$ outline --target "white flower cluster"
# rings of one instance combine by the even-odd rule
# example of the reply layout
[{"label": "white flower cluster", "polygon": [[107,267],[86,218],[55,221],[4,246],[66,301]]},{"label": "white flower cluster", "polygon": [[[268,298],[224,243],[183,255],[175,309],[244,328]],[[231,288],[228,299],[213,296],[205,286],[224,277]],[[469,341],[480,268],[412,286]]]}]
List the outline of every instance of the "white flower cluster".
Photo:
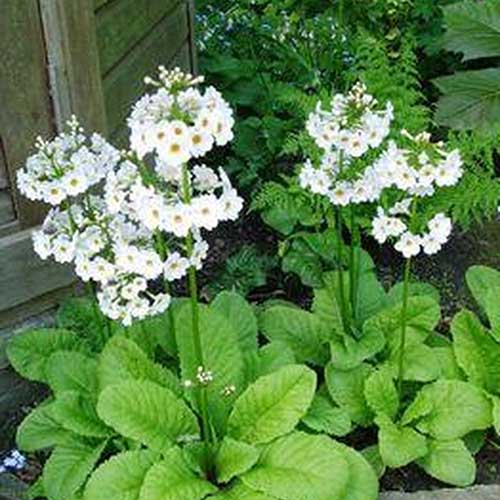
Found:
[{"label": "white flower cluster", "polygon": [[0,463],[0,474],[7,472],[11,472],[18,471],[24,469],[27,463],[27,460],[25,456],[21,454],[18,450],[14,449],[9,452],[2,460]]},{"label": "white flower cluster", "polygon": [[314,193],[327,196],[334,205],[346,206],[351,203],[373,202],[378,199],[384,187],[378,180],[378,173],[375,166],[361,167],[358,160],[370,150],[379,148],[389,133],[393,115],[393,107],[389,102],[384,109],[380,109],[376,100],[366,92],[366,87],[358,82],[347,95],[337,94],[333,97],[330,111],[324,111],[319,103],[315,112],[311,114],[306,125],[307,131],[324,153],[320,165],[316,168],[311,160],[307,160],[299,176],[300,185]]},{"label": "white flower cluster", "polygon": [[[156,144],[148,165],[139,158],[137,152],[109,155],[109,163],[100,170],[105,176],[103,188],[99,196],[86,195],[83,199],[51,210],[41,228],[33,233],[34,249],[43,260],[52,257],[59,263],[74,263],[77,275],[85,282],[92,281],[99,285],[98,299],[101,310],[111,319],[118,320],[128,327],[132,322],[166,311],[171,299],[168,288],[160,285],[183,278],[191,267],[199,270],[208,253],[208,245],[201,235],[202,230],[212,230],[222,221],[235,220],[244,205],[222,168],[216,172],[205,165],[186,166],[194,150],[181,163],[164,154],[164,145]],[[161,127],[175,135],[177,129],[192,135],[196,133],[189,128],[193,115],[188,104],[188,94],[196,98],[192,102],[198,115],[217,120],[216,115],[220,111],[229,116],[228,106],[214,89],[207,92],[202,100],[198,100],[199,92],[191,87],[200,80],[177,70],[171,72],[161,69],[159,81],[152,83],[161,87],[162,98],[173,103],[168,117],[155,106],[143,111],[143,119],[152,128],[141,131],[149,137],[156,133],[148,112],[156,117],[162,114]],[[210,148],[217,142],[225,142],[232,134],[232,129],[226,129],[231,121],[227,121],[210,136]],[[72,145],[72,156],[78,156],[78,147],[86,151],[86,140],[78,129],[79,140]],[[59,148],[63,147],[57,140],[52,143],[53,156],[59,156]],[[132,135],[139,125],[131,118]],[[185,237],[192,236],[192,247],[185,244]],[[177,110],[178,116],[172,117],[173,108]]]},{"label": "white flower cluster", "polygon": [[146,94],[135,105],[128,121],[131,132],[130,140],[132,149],[141,159],[148,153],[154,153],[168,166],[175,167],[186,163],[192,158],[199,158],[211,150],[214,145],[223,146],[233,139],[234,120],[232,110],[216,89],[209,86],[203,94],[194,86],[202,81],[201,77],[196,78],[181,73],[177,70],[169,71],[161,67],[159,81],[148,78],[147,82],[157,86],[158,90],[153,94]]},{"label": "white flower cluster", "polygon": [[36,142],[37,153],[28,158],[25,168],[19,171],[17,181],[19,189],[23,195],[32,200],[40,200],[54,206],[61,204],[66,199],[80,195],[99,182],[112,170],[119,160],[120,156],[119,151],[109,144],[98,133],[87,139],[75,116],[68,123],[68,131],[60,134],[50,142],[45,141],[39,137]]}]

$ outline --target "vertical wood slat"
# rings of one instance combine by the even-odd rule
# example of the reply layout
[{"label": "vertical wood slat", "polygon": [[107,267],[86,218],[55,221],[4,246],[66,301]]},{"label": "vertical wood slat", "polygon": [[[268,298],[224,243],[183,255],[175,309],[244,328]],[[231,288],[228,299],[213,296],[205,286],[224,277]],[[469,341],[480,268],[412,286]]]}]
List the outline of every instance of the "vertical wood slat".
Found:
[{"label": "vertical wood slat", "polygon": [[196,13],[195,0],[187,0],[187,6],[189,13],[189,30],[190,34],[189,39],[189,48],[190,62],[191,70],[194,75],[198,74],[198,63],[196,41],[196,28],[195,19]]},{"label": "vertical wood slat", "polygon": [[40,0],[47,50],[50,80],[52,90],[57,127],[59,131],[72,114],[76,115],[84,127],[90,131],[97,131],[104,134],[107,132],[107,127],[96,34],[94,4],[93,0]]},{"label": "vertical wood slat", "polygon": [[0,113],[0,135],[2,139],[6,165],[10,182],[12,195],[20,225],[25,228],[33,226],[40,222],[42,216],[39,205],[30,202],[19,194],[16,185],[16,170],[22,167],[33,146],[36,136],[50,137],[53,133],[53,123],[48,81],[46,69],[44,40],[37,0],[0,0],[0,66],[2,70],[0,81],[0,95],[2,102],[2,109]]}]

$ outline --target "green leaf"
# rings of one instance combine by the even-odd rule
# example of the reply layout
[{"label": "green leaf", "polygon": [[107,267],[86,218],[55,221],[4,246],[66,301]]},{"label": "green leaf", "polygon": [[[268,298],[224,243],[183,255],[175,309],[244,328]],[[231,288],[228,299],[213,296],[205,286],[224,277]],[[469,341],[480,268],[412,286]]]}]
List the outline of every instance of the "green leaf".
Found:
[{"label": "green leaf", "polygon": [[476,129],[482,132],[488,132],[499,126],[500,100],[500,69],[496,68],[485,69],[456,72],[454,75],[437,78],[432,81],[443,94],[438,102],[435,116],[435,120],[441,125],[449,126],[457,130],[471,130]]},{"label": "green leaf", "polygon": [[469,268],[466,273],[466,282],[474,298],[481,308],[486,312],[487,310],[486,303],[486,299],[488,291],[493,288],[500,287],[500,272],[487,266],[476,265]]},{"label": "green leaf", "polygon": [[431,440],[429,443],[429,453],[417,462],[428,474],[441,481],[455,486],[462,487],[470,486],[474,483],[476,475],[476,465],[474,459],[461,439],[447,441]]},{"label": "green leaf", "polygon": [[[199,304],[199,327],[205,368],[213,372],[214,378],[207,393],[212,425],[222,433],[224,429],[228,415],[235,400],[244,388],[246,375],[244,361],[236,333],[226,318],[220,312]],[[183,380],[195,380],[196,373],[200,363],[194,351],[191,304],[186,304],[178,312],[175,317],[177,343],[179,352],[182,376]],[[232,396],[222,398],[220,395],[226,386],[233,386],[237,389]],[[197,407],[197,402],[192,398],[192,403]]]},{"label": "green leaf", "polygon": [[17,372],[27,379],[42,382],[47,382],[46,370],[45,369],[49,358],[51,354],[58,351],[77,350],[81,351],[84,350],[80,339],[73,333],[67,330],[49,329],[35,329],[24,332],[13,337],[9,342],[7,346],[7,354],[10,362]]},{"label": "green leaf", "polygon": [[380,454],[385,465],[392,468],[397,468],[402,467],[424,456],[428,453],[427,441],[425,437],[409,427],[402,427],[395,425],[386,415],[380,415],[376,420],[379,430],[378,437]]},{"label": "green leaf", "polygon": [[48,384],[56,395],[63,392],[72,391],[78,392],[91,398],[95,398],[98,393],[97,370],[97,361],[79,352],[73,351],[58,351],[53,354],[50,357],[45,370]]},{"label": "green leaf", "polygon": [[487,291],[485,299],[485,308],[491,328],[491,334],[500,345],[500,303],[499,299],[500,295],[500,286],[496,286],[492,287]]},{"label": "green leaf", "polygon": [[375,414],[385,414],[391,419],[395,418],[399,409],[399,397],[397,389],[390,372],[386,369],[379,369],[372,372],[365,383],[364,393],[367,403]]},{"label": "green leaf", "polygon": [[141,380],[153,382],[165,387],[180,396],[182,392],[179,381],[175,375],[166,368],[151,361],[141,348],[133,341],[121,336],[114,336],[106,345],[101,355],[98,368],[99,382],[101,390],[109,386],[129,380],[132,381],[141,381]]},{"label": "green leaf", "polygon": [[257,372],[258,376],[268,375],[287,365],[295,364],[296,362],[295,356],[292,349],[284,342],[275,341],[267,344],[260,348],[259,351]]},{"label": "green leaf", "polygon": [[367,403],[364,393],[364,388],[365,382],[373,370],[369,365],[363,364],[353,370],[344,371],[336,369],[332,364],[328,364],[325,371],[326,383],[330,394],[332,398],[339,406],[347,411],[352,421],[361,425],[366,425],[370,423],[373,415]]},{"label": "green leaf", "polygon": [[328,350],[325,343],[331,335],[331,330],[330,326],[315,315],[306,311],[278,305],[279,306],[272,306],[264,310],[259,319],[261,330],[270,341],[284,342],[293,350],[295,357],[299,363],[305,362],[309,362],[320,366],[326,363],[328,356]]},{"label": "green leaf", "polygon": [[380,455],[379,446],[377,445],[373,445],[368,447],[361,450],[361,453],[365,459],[371,466],[375,473],[378,478],[381,478],[385,474],[386,468]]},{"label": "green leaf", "polygon": [[[421,344],[426,340],[437,325],[440,319],[440,308],[438,303],[429,296],[409,297],[406,318],[407,318],[406,335],[406,349],[414,345]],[[385,309],[370,320],[370,328],[375,328],[382,331],[387,341],[388,347],[391,355],[396,357],[400,347],[402,327],[402,309],[401,304]]]},{"label": "green leaf", "polygon": [[494,397],[493,399],[492,397],[493,407],[493,424],[495,431],[499,437],[500,435],[500,398],[496,397]]},{"label": "green leaf", "polygon": [[73,391],[69,391],[59,394],[51,406],[51,413],[54,419],[64,428],[81,436],[103,438],[111,435],[111,430],[98,418],[94,404],[79,393]]},{"label": "green leaf", "polygon": [[153,465],[146,474],[144,481],[140,490],[139,500],[200,500],[204,498],[209,494],[217,491],[217,488],[207,481],[196,476],[189,468],[184,459],[182,451],[177,447],[173,447],[164,454],[164,460]]},{"label": "green leaf", "polygon": [[158,456],[157,454],[147,450],[141,450],[139,451],[127,451],[114,456],[110,459],[102,464],[92,475],[89,480],[85,489],[84,500],[139,500],[139,495],[145,476],[149,470],[157,460]]},{"label": "green leaf", "polygon": [[[426,382],[430,382],[439,378],[441,373],[441,367],[438,356],[433,348],[423,344],[415,344],[406,347],[404,351],[403,360],[403,379],[407,381]],[[394,377],[397,377],[399,372],[399,349],[392,352],[389,360],[389,364]]]},{"label": "green leaf", "polygon": [[455,357],[455,355],[452,347],[435,347],[433,350],[436,357],[439,365],[440,373],[439,378],[451,380],[459,380],[463,378],[463,377]]},{"label": "green leaf", "polygon": [[351,421],[348,412],[343,408],[336,406],[331,399],[329,395],[318,392],[314,397],[313,401],[306,415],[302,420],[305,425],[314,431],[329,434],[335,436],[345,436],[351,431],[352,427]]},{"label": "green leaf", "polygon": [[223,441],[216,457],[215,462],[218,482],[222,483],[226,483],[235,477],[245,472],[255,465],[259,457],[259,452],[257,448],[249,444],[226,437]]},{"label": "green leaf", "polygon": [[[413,297],[430,296],[436,303],[440,303],[440,293],[436,288],[428,283],[422,282],[411,282],[409,288],[409,296]],[[403,294],[404,284],[403,282],[399,282],[390,289],[387,295],[387,304],[391,306],[395,306],[403,302]]]},{"label": "green leaf", "polygon": [[370,464],[366,460],[363,455],[343,444],[333,441],[334,447],[343,455],[347,462],[349,467],[349,477],[348,482],[345,488],[345,493],[342,500],[377,500],[379,497],[379,489],[378,478]]},{"label": "green leaf", "polygon": [[451,330],[453,337],[453,347],[458,364],[466,374],[470,381],[479,386],[494,394],[500,394],[500,344],[493,339],[475,316],[470,311],[463,311],[456,315],[451,325]]},{"label": "green leaf", "polygon": [[212,499],[216,498],[220,500],[274,500],[276,499],[266,495],[264,493],[258,492],[248,487],[242,483],[238,483],[230,489],[221,492],[208,498]]},{"label": "green leaf", "polygon": [[492,410],[491,403],[480,389],[469,383],[455,380],[441,380],[432,384],[426,385],[420,390],[412,404],[408,407],[402,419],[403,425],[415,422],[418,430],[437,439],[446,440],[453,440],[464,436],[471,431],[485,429],[492,425]]},{"label": "green leaf", "polygon": [[97,446],[93,446],[77,440],[73,440],[63,445],[56,447],[45,465],[43,474],[44,488],[47,495],[51,500],[69,500],[83,486],[87,478],[95,466],[106,446],[106,441]]},{"label": "green leaf", "polygon": [[324,436],[314,436],[296,432],[276,440],[265,448],[257,465],[241,477],[242,481],[251,488],[263,492],[272,497],[289,500],[302,500],[309,498],[316,500],[330,500],[334,498],[344,498],[349,478],[349,463],[343,453],[338,450],[333,441]]},{"label": "green leaf", "polygon": [[98,414],[103,421],[124,436],[138,441],[155,450],[164,451],[175,442],[199,434],[198,424],[195,416],[184,402],[167,389],[149,381],[127,381],[122,383],[107,387],[100,395],[97,408]]},{"label": "green leaf", "polygon": [[31,452],[47,448],[66,443],[71,437],[71,433],[64,429],[54,417],[53,412],[53,403],[49,402],[44,402],[32,411],[22,422],[17,430],[16,441],[19,448],[26,452]]},{"label": "green leaf", "polygon": [[335,339],[330,342],[331,358],[332,365],[341,370],[349,370],[357,367],[364,361],[370,359],[382,350],[386,343],[384,333],[376,326],[372,327],[372,321],[368,320],[364,323],[363,330],[363,334],[361,338],[357,340],[349,336],[346,336],[337,340]]},{"label": "green leaf", "polygon": [[289,365],[272,374],[260,378],[246,389],[236,402],[228,421],[228,435],[232,438],[252,444],[266,443],[293,430],[299,421],[305,414],[312,401],[316,386],[316,374],[305,366]]},{"label": "green leaf", "polygon": [[258,334],[257,319],[251,306],[242,296],[236,293],[224,291],[217,295],[211,305],[212,309],[222,314],[228,321],[236,334],[238,341],[243,352],[256,351],[258,346],[257,339]]},{"label": "green leaf", "polygon": [[446,49],[456,52],[462,52],[466,61],[471,59],[495,57],[500,56],[500,5],[495,2],[483,2],[479,3],[470,0],[466,0],[443,8],[446,31],[443,37],[443,44]]}]

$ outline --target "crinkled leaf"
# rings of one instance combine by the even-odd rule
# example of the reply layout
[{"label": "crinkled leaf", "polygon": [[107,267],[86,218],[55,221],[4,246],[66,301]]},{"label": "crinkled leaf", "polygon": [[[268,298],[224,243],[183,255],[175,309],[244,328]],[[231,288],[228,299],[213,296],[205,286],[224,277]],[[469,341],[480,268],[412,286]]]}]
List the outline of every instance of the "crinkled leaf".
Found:
[{"label": "crinkled leaf", "polygon": [[236,334],[238,341],[243,352],[256,351],[258,346],[257,340],[258,330],[256,316],[250,304],[240,294],[225,291],[218,294],[212,303],[211,308],[222,314],[228,321]]},{"label": "crinkled leaf", "polygon": [[295,364],[296,362],[295,356],[292,349],[285,342],[275,341],[267,344],[259,349],[259,354],[257,364],[257,377],[270,374],[287,365]]},{"label": "crinkled leaf", "polygon": [[264,310],[259,319],[261,329],[264,334],[269,340],[283,342],[287,344],[293,351],[298,362],[307,362],[322,366],[328,360],[328,350],[325,343],[331,335],[331,326],[324,322],[317,316],[307,311],[281,306],[273,306]]},{"label": "crinkled leaf", "polygon": [[499,435],[500,437],[500,398],[496,397],[495,396],[492,400],[493,404],[493,425],[495,430],[498,436]]},{"label": "crinkled leaf", "polygon": [[500,5],[495,2],[483,2],[479,3],[470,0],[466,0],[443,8],[446,31],[443,37],[443,43],[445,48],[451,51],[464,53],[464,60],[495,57],[500,56]]},{"label": "crinkled leaf", "polygon": [[181,450],[177,447],[173,447],[164,454],[164,459],[160,462],[153,465],[146,474],[140,491],[139,500],[200,500],[204,498],[209,494],[217,491],[217,488],[207,481],[195,475],[188,466],[185,461]]},{"label": "crinkled leaf", "polygon": [[107,424],[125,437],[136,440],[155,450],[164,451],[175,442],[199,434],[198,424],[195,416],[184,402],[167,389],[149,381],[127,381],[120,384],[109,386],[100,394],[97,409],[100,418]]},{"label": "crinkled leaf", "polygon": [[216,457],[215,462],[217,474],[217,478],[220,483],[227,483],[236,476],[240,475],[250,469],[257,461],[259,457],[259,451],[255,446],[226,437],[222,442]]},{"label": "crinkled leaf", "polygon": [[335,436],[345,436],[351,431],[352,427],[351,421],[347,410],[334,404],[328,393],[317,392],[307,413],[302,420],[305,425],[314,431],[329,434]]},{"label": "crinkled leaf", "polygon": [[146,475],[149,470],[157,460],[159,456],[155,453],[147,450],[141,450],[139,451],[127,451],[114,456],[110,459],[102,464],[92,475],[89,480],[85,489],[84,500],[139,500],[140,491]]},{"label": "crinkled leaf", "polygon": [[446,440],[452,440],[463,437],[471,431],[485,429],[492,425],[492,405],[482,390],[469,383],[455,380],[440,380],[434,383],[426,385],[420,390],[412,404],[408,407],[402,419],[403,424],[415,423],[417,428],[422,432],[428,434],[437,439]]},{"label": "crinkled leaf", "polygon": [[395,424],[385,415],[380,415],[376,420],[379,430],[378,437],[380,454],[385,465],[392,468],[397,468],[402,467],[424,456],[428,453],[427,441],[425,437],[410,427],[402,427]]},{"label": "crinkled leaf", "polygon": [[27,379],[42,382],[47,382],[46,370],[45,369],[51,354],[58,351],[72,351],[77,350],[79,351],[86,350],[80,339],[71,331],[59,329],[33,329],[14,336],[9,342],[7,346],[7,354],[10,362],[17,372]]},{"label": "crinkled leaf", "polygon": [[380,455],[379,446],[377,445],[373,445],[368,447],[361,450],[361,453],[365,459],[370,465],[378,478],[381,478],[384,474],[386,470],[386,467]]},{"label": "crinkled leaf", "polygon": [[56,421],[64,428],[81,436],[103,438],[112,434],[111,430],[101,421],[97,415],[94,403],[89,400],[80,393],[72,391],[68,391],[59,394],[51,406],[51,413]]},{"label": "crinkled leaf", "polygon": [[151,361],[142,349],[133,341],[121,336],[114,336],[106,345],[100,356],[100,360],[98,368],[99,382],[101,390],[109,386],[129,380],[132,381],[140,381],[142,380],[154,382],[169,389],[177,395],[181,395],[182,391],[179,381],[175,375],[166,368]]},{"label": "crinkled leaf", "polygon": [[339,406],[347,411],[352,421],[361,425],[366,425],[370,423],[373,415],[367,403],[364,393],[364,385],[372,370],[369,365],[363,364],[354,369],[346,371],[336,369],[331,363],[326,368],[325,373],[326,383],[330,394],[332,398]]},{"label": "crinkled leaf", "polygon": [[238,440],[253,444],[266,443],[293,430],[299,421],[306,413],[312,401],[316,386],[316,374],[305,366],[289,365],[272,374],[261,377],[246,389],[236,402],[228,420],[228,436]]},{"label": "crinkled leaf", "polygon": [[45,369],[48,383],[56,395],[63,392],[72,391],[78,392],[91,398],[95,398],[98,392],[97,369],[97,360],[75,351],[58,351],[51,355]]},{"label": "crinkled leaf", "polygon": [[219,492],[218,494],[209,497],[209,499],[230,500],[274,500],[276,499],[254,490],[242,483],[238,483],[231,488],[227,490]]},{"label": "crinkled leaf", "polygon": [[53,412],[53,403],[43,403],[33,410],[30,413],[22,422],[17,430],[16,441],[19,448],[24,451],[31,452],[47,448],[66,443],[71,437],[71,433],[64,429],[54,417]]},{"label": "crinkled leaf", "polygon": [[[440,303],[440,293],[436,288],[428,283],[422,282],[411,282],[409,285],[409,297],[415,297],[428,296],[432,298],[436,303]],[[403,302],[403,298],[404,282],[399,282],[392,287],[387,294],[387,305],[391,306],[395,306]]]},{"label": "crinkled leaf", "polygon": [[462,311],[455,316],[451,326],[451,330],[453,337],[453,347],[456,358],[459,365],[466,374],[470,381],[479,386],[494,394],[500,394],[500,343],[496,342],[472,312],[466,311]]},{"label": "crinkled leaf", "polygon": [[51,500],[69,500],[82,487],[99,459],[106,445],[105,441],[96,446],[87,444],[82,441],[73,440],[63,445],[57,446],[49,458],[45,465],[43,474],[44,488],[47,495]]},{"label": "crinkled leaf", "polygon": [[462,487],[468,486],[474,483],[476,475],[476,462],[461,439],[447,441],[432,440],[428,443],[429,451],[426,456],[418,460],[418,463],[428,474],[441,481],[455,486]]},{"label": "crinkled leaf", "polygon": [[499,126],[500,100],[500,68],[489,68],[477,70],[461,71],[449,76],[445,76],[434,79],[433,82],[443,94],[438,102],[435,116],[435,120],[440,124],[459,130],[466,130],[477,129],[483,132],[489,132]]},{"label": "crinkled leaf", "polygon": [[[199,325],[203,356],[203,366],[214,374],[214,378],[207,393],[212,426],[223,432],[228,415],[235,400],[245,387],[246,374],[245,370],[244,359],[237,336],[231,325],[221,313],[214,309],[199,304]],[[194,380],[200,363],[194,351],[191,304],[185,304],[177,313],[175,318],[177,341],[179,352],[182,376],[183,380]],[[233,386],[237,389],[231,396],[222,398],[220,395],[226,386]],[[197,402],[194,397],[191,402],[196,406]]]},{"label": "crinkled leaf", "polygon": [[485,266],[477,265],[469,268],[466,273],[466,282],[475,300],[484,311],[487,312],[487,296],[489,291],[500,286],[500,273],[498,270]]},{"label": "crinkled leaf", "polygon": [[375,414],[384,414],[393,420],[396,416],[399,409],[399,397],[398,392],[390,371],[386,369],[379,369],[372,372],[365,382],[364,392],[367,403]]},{"label": "crinkled leaf", "polygon": [[439,378],[443,379],[454,380],[460,380],[464,377],[457,362],[455,356],[452,346],[449,347],[435,347],[433,351],[436,357],[439,366],[440,372]]},{"label": "crinkled leaf", "polygon": [[251,488],[282,500],[303,500],[310,497],[316,500],[330,500],[334,498],[344,498],[350,475],[349,462],[342,452],[336,447],[333,441],[324,436],[314,436],[296,432],[276,440],[265,448],[258,463],[252,470],[241,476],[242,481]]},{"label": "crinkled leaf", "polygon": [[[438,356],[433,348],[423,344],[415,344],[406,347],[404,350],[403,363],[403,379],[407,381],[426,382],[430,382],[438,379],[441,373],[441,368]],[[393,375],[397,377],[399,370],[399,348],[391,352],[389,362]]]}]

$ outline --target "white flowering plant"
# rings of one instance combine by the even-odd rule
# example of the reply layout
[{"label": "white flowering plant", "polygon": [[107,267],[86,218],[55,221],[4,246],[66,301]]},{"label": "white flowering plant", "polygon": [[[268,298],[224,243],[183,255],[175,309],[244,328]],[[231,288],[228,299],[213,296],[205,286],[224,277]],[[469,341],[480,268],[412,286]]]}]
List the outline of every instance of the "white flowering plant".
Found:
[{"label": "white flowering plant", "polygon": [[[50,200],[54,206],[40,229],[33,232],[35,250],[42,258],[52,257],[59,263],[73,263],[77,276],[97,290],[93,308],[81,301],[70,308],[78,318],[60,315],[58,329],[32,330],[14,338],[8,346],[8,357],[17,371],[28,379],[48,384],[52,395],[25,419],[18,431],[18,445],[25,451],[53,448],[35,492],[51,500],[119,498],[156,499],[252,498],[293,500],[311,495],[317,500],[344,499],[358,491],[375,500],[379,491],[375,474],[363,457],[353,450],[324,436],[301,432],[296,427],[306,416],[316,394],[316,374],[308,367],[298,364],[293,352],[276,343],[259,348],[257,320],[251,306],[238,294],[221,292],[210,305],[199,304],[197,274],[207,256],[208,244],[202,236],[223,221],[236,219],[244,205],[223,169],[213,170],[199,161],[208,151],[231,140],[234,121],[230,107],[214,88],[199,90],[202,78],[160,67],[159,78],[145,80],[155,89],[137,102],[129,118],[131,149],[119,152],[106,143],[109,162],[82,152],[88,142],[74,118],[68,131],[49,143],[38,141],[40,149],[21,175],[20,188],[31,199],[40,199],[35,188],[39,180],[50,179],[49,194],[57,186],[63,194]],[[84,172],[90,168],[93,181],[88,183],[82,173],[82,189],[67,191],[65,173]],[[103,335],[96,344],[64,326],[88,331],[89,325],[102,326]],[[185,277],[190,299],[172,299],[172,283]],[[156,363],[158,349],[168,364]],[[62,175],[52,170],[64,164]],[[277,474],[285,466],[291,473]]]}]

